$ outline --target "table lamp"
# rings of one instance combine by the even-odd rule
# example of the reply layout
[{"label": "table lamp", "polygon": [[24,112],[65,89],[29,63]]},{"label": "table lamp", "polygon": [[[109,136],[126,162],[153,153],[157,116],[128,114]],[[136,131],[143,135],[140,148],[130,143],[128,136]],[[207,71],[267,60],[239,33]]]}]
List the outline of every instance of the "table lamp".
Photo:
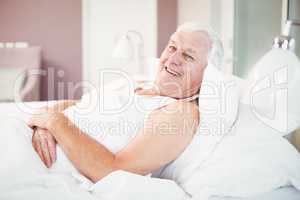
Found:
[{"label": "table lamp", "polygon": [[131,74],[140,75],[144,73],[144,41],[142,35],[138,31],[132,30],[128,30],[125,34],[121,36],[117,42],[113,51],[113,58],[124,59],[126,59],[131,62],[129,62],[129,67],[133,67],[127,71]]},{"label": "table lamp", "polygon": [[248,87],[245,91],[249,92],[247,97],[254,113],[261,121],[285,135],[300,127],[300,63],[299,58],[294,54],[295,44],[295,40],[290,35],[290,31],[291,25],[300,23],[292,23],[291,21],[287,21],[286,26],[283,31],[281,36],[274,38],[273,48],[261,58],[247,76]]}]

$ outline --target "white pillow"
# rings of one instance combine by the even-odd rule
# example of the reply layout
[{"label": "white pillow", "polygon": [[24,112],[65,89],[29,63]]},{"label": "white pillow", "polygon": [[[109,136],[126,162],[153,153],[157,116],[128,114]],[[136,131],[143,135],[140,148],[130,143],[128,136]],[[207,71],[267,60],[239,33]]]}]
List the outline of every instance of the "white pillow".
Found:
[{"label": "white pillow", "polygon": [[292,184],[300,190],[300,155],[294,147],[275,130],[267,126],[256,118],[253,114],[250,107],[244,104],[240,104],[238,118],[231,132],[224,137],[215,150],[206,161],[195,170],[192,177],[182,185],[187,192],[195,197],[208,197],[213,195],[222,196],[247,197],[253,196],[270,191],[279,187]]},{"label": "white pillow", "polygon": [[300,62],[297,56],[291,51],[280,49],[272,49],[263,56],[255,65],[248,75],[246,81],[248,85],[244,92],[244,97],[252,107],[254,112],[256,112],[256,116],[261,119],[264,123],[273,128],[278,130],[281,135],[286,135],[298,128],[300,125],[300,92],[299,94],[300,86]]},{"label": "white pillow", "polygon": [[[220,71],[212,65],[210,63],[205,70],[200,90],[198,103],[201,115],[201,121],[200,126],[204,126],[209,125],[211,128],[212,124],[210,124],[216,122],[223,127],[221,129],[215,130],[214,134],[223,134],[227,132],[232,126],[236,119],[238,110],[239,100],[239,90],[237,81],[233,75],[225,74]],[[211,130],[209,134],[212,134]]]},{"label": "white pillow", "polygon": [[217,146],[230,131],[236,120],[239,106],[239,92],[238,83],[235,77],[231,75],[226,75],[213,66],[209,64],[205,70],[198,101],[200,116],[199,126],[196,134],[191,142],[180,156],[166,167],[153,173],[154,176],[173,179],[180,185],[184,185],[187,180],[193,175],[197,168],[207,161]]},{"label": "white pillow", "polygon": [[16,91],[18,95],[24,84],[26,73],[23,71],[26,69],[22,68],[11,68],[1,67],[0,70],[0,86],[1,90],[0,95],[0,101],[13,101],[15,98],[15,93]]}]

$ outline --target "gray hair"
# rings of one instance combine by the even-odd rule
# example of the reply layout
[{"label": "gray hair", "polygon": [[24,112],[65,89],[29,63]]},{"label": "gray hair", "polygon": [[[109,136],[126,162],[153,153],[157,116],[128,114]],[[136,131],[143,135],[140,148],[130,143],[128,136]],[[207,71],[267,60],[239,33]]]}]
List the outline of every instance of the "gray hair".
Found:
[{"label": "gray hair", "polygon": [[216,68],[221,69],[221,64],[222,66],[223,60],[224,52],[222,43],[217,33],[208,25],[203,25],[199,23],[195,22],[186,22],[178,27],[176,31],[193,32],[202,31],[207,33],[210,40],[212,44],[212,46],[208,54],[208,58],[207,59],[208,63],[214,65]]}]

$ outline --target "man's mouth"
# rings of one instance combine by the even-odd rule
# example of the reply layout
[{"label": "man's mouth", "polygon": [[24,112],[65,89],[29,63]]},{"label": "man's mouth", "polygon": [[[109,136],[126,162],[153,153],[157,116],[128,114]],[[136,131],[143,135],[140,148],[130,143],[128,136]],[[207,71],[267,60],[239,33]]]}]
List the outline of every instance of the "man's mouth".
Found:
[{"label": "man's mouth", "polygon": [[178,76],[181,75],[177,72],[170,69],[166,66],[164,68],[166,72],[172,75],[173,76]]}]

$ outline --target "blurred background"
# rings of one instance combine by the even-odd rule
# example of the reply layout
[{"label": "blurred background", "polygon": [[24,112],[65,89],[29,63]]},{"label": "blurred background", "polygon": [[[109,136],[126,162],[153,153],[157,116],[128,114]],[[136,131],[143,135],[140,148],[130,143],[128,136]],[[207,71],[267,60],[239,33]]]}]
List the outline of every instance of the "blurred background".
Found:
[{"label": "blurred background", "polygon": [[[300,19],[300,0],[164,0],[15,0],[0,0],[0,66],[3,70],[0,75],[14,79],[17,72],[15,68],[33,68],[43,70],[41,74],[34,74],[35,78],[23,77],[19,90],[23,92],[24,100],[30,101],[37,100],[47,100],[73,98],[79,98],[82,93],[84,84],[99,85],[101,73],[103,69],[118,70],[132,74],[142,73],[151,78],[155,72],[155,58],[159,57],[168,41],[170,35],[175,31],[177,26],[187,21],[196,21],[208,23],[217,31],[223,41],[225,52],[225,57],[223,69],[226,73],[232,73],[244,78],[257,60],[272,47],[273,39],[281,33],[282,27],[287,19]],[[300,54],[300,27],[294,26],[291,34],[296,40],[296,50],[298,57]],[[2,81],[0,85],[1,91],[10,90],[9,81]],[[119,50],[114,56],[114,52],[119,44],[121,39],[123,46],[127,45],[125,53]],[[108,82],[115,80],[119,76],[111,72],[105,77]],[[10,100],[3,93],[2,101]],[[19,60],[15,64],[13,60]]]}]

